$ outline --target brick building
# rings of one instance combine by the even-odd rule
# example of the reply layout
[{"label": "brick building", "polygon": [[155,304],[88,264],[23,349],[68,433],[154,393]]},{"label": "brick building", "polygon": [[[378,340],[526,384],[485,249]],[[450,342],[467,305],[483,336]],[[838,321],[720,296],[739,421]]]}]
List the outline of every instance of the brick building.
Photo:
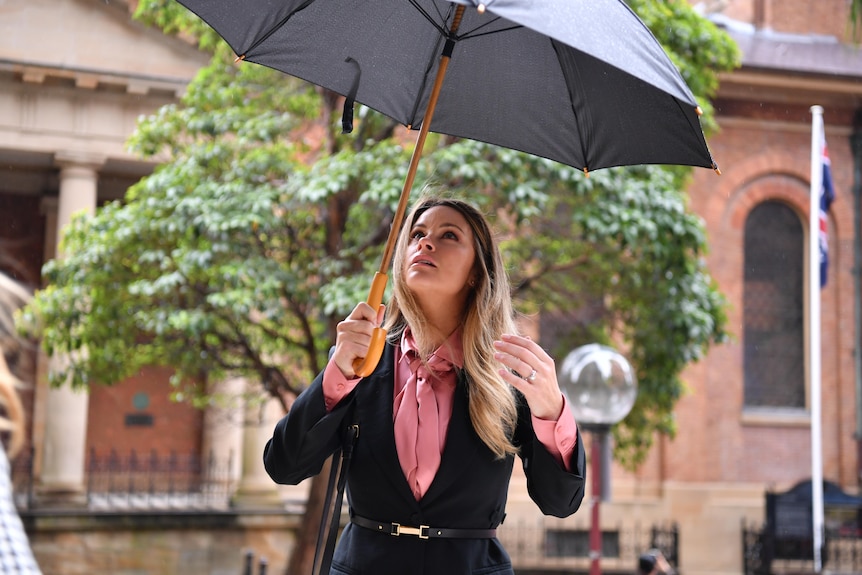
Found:
[{"label": "brick building", "polygon": [[849,2],[843,0],[811,1],[732,0],[703,3],[713,21],[726,29],[742,51],[742,68],[722,76],[716,107],[720,132],[708,141],[723,176],[697,170],[689,189],[692,210],[705,219],[709,241],[708,268],[729,302],[728,325],[732,338],[683,374],[690,389],[675,411],[679,432],[674,440],[662,439],[643,468],[634,477],[619,472],[610,513],[617,519],[642,513],[646,502],[655,498],[647,513],[680,521],[681,569],[686,573],[732,573],[741,569],[740,523],[764,521],[764,490],[782,491],[811,477],[810,389],[806,374],[808,325],[805,317],[807,258],[803,255],[808,229],[812,105],[822,105],[836,196],[829,215],[829,280],[821,292],[822,334],[822,445],[824,478],[855,494],[859,487],[859,451],[855,435],[858,412],[854,355],[859,349],[859,329],[853,324],[859,297],[853,268],[860,216],[857,200],[860,150],[852,151],[851,139],[860,128],[858,115],[862,98],[862,52],[850,42]]},{"label": "brick building", "polygon": [[[823,476],[850,493],[858,493],[860,460],[856,439],[859,331],[854,321],[859,299],[854,262],[859,241],[858,181],[862,152],[851,147],[862,105],[862,53],[850,40],[848,0],[727,0],[702,3],[704,11],[740,44],[743,67],[722,77],[716,108],[720,131],[709,143],[724,175],[698,169],[690,185],[691,208],[707,222],[709,270],[728,299],[730,340],[683,374],[690,390],[677,407],[678,436],[658,440],[645,465],[633,474],[614,467],[611,500],[602,505],[602,528],[612,535],[636,526],[674,520],[680,527],[680,570],[687,575],[740,573],[741,566],[740,524],[764,520],[764,495],[767,489],[784,490],[811,476],[810,400],[806,375],[804,283],[810,165],[810,105],[822,105],[837,197],[829,216],[830,276],[822,295]],[[167,402],[167,372],[155,369],[114,388],[94,388],[87,394],[48,388],[44,374],[50,361],[40,358],[26,399],[31,413],[36,509],[29,518],[35,548],[46,573],[175,572],[164,566],[182,564],[187,573],[219,573],[217,565],[238,564],[240,547],[249,546],[271,557],[273,569],[280,569],[290,545],[289,524],[259,467],[260,447],[276,412],[261,426],[240,411],[196,410]],[[176,99],[206,58],[187,45],[134,23],[126,0],[8,0],[0,5],[0,269],[38,287],[41,264],[57,255],[58,231],[73,213],[122,196],[126,188],[154,167],[129,155],[123,145],[138,117]],[[219,531],[225,516],[197,523],[193,530],[151,516],[141,524],[151,535],[135,544],[136,528],[93,520],[85,500],[88,456],[111,451],[214,454],[227,460],[239,490],[231,529]],[[514,477],[505,538],[521,523],[540,526],[530,553],[513,556],[525,566],[585,569],[585,558],[545,557],[542,532],[583,532],[590,517],[586,508],[566,521],[536,517],[521,478]],[[58,526],[38,512],[60,502],[77,512],[77,523]],[[634,566],[608,556],[605,568],[627,572]],[[302,497],[302,489],[281,492],[285,498]]]}]

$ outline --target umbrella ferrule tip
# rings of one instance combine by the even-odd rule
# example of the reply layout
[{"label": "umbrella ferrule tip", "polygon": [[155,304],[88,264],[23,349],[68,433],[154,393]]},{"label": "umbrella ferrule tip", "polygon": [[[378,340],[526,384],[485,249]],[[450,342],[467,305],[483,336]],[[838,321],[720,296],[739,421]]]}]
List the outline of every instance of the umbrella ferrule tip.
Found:
[{"label": "umbrella ferrule tip", "polygon": [[484,13],[486,9],[486,5],[483,3],[479,3],[477,7],[477,9],[478,13],[482,14]]}]

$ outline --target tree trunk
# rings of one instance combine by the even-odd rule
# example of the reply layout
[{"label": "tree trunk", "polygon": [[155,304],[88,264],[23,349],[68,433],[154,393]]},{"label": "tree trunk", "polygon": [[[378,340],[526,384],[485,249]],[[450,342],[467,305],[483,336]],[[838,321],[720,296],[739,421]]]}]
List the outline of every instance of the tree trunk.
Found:
[{"label": "tree trunk", "polygon": [[324,464],[320,473],[312,478],[303,519],[296,534],[296,542],[287,567],[286,575],[311,575],[312,571],[319,530],[323,514],[327,484],[332,463],[332,457]]},{"label": "tree trunk", "polygon": [[[296,542],[287,567],[286,575],[318,575],[312,573],[319,531],[323,516],[327,485],[333,460],[331,456],[324,465],[319,474],[312,479],[302,522],[296,535]],[[341,247],[341,239],[351,202],[346,202],[341,199],[343,192],[333,196],[328,203],[326,246],[327,253],[331,256],[336,255]],[[332,119],[333,113],[342,96],[329,90],[320,89],[323,95],[322,116],[322,124],[326,129],[326,140],[325,144],[328,155],[335,155],[339,149]],[[328,332],[332,343],[336,341],[336,326],[339,319],[329,318]],[[325,545],[325,537],[320,545]]]}]

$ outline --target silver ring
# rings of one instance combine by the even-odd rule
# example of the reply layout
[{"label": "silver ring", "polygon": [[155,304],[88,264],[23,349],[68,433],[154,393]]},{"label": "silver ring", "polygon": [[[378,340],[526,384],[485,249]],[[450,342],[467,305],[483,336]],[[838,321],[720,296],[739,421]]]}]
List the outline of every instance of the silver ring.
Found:
[{"label": "silver ring", "polygon": [[531,382],[535,380],[537,375],[537,371],[534,369],[533,368],[529,376],[525,378],[526,380]]}]

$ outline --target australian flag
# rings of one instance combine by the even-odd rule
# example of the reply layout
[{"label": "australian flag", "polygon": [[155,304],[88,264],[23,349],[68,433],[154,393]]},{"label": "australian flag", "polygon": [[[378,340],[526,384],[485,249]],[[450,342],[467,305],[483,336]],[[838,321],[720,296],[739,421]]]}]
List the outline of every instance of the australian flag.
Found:
[{"label": "australian flag", "polygon": [[828,258],[828,211],[835,197],[831,171],[831,164],[824,135],[822,142],[821,160],[822,168],[822,183],[820,195],[819,228],[820,266],[820,284],[821,288],[825,286],[827,282]]}]

